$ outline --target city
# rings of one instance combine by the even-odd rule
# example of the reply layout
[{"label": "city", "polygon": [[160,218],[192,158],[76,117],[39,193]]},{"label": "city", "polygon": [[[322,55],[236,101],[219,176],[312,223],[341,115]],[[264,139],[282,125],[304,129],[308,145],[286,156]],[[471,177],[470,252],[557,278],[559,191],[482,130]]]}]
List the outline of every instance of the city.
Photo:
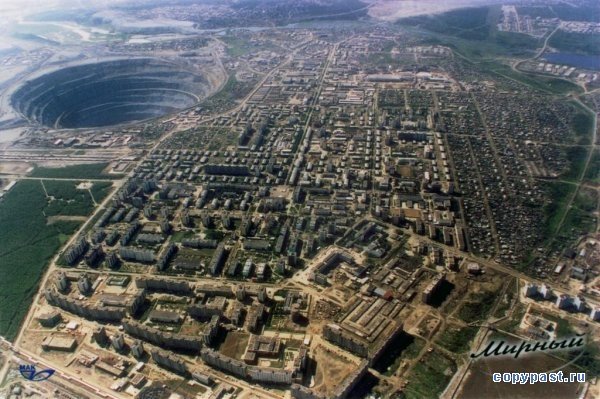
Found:
[{"label": "city", "polygon": [[[0,257],[3,292],[0,364],[0,397],[123,398],[416,398],[537,397],[592,398],[600,395],[596,379],[600,371],[600,152],[597,121],[600,104],[599,24],[595,2],[524,2],[468,7],[423,17],[411,8],[395,23],[377,16],[395,2],[364,1],[298,2],[293,6],[284,1],[275,5],[198,2],[142,4],[102,9],[85,16],[35,14],[28,23],[12,26],[14,46],[0,51],[0,194]],[[585,335],[585,349],[534,354],[519,358],[473,359],[493,339],[536,342]],[[586,372],[586,382],[529,385],[493,384],[492,371]],[[56,371],[44,382],[27,382],[19,371],[19,364]],[[563,48],[575,38],[584,38],[574,62]]]}]

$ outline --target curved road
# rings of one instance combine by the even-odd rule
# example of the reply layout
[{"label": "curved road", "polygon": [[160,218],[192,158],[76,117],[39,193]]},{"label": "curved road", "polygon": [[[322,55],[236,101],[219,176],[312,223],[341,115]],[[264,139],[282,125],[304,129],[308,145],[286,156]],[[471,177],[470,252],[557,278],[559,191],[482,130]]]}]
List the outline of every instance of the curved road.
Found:
[{"label": "curved road", "polygon": [[523,72],[518,69],[518,66],[522,64],[524,62],[534,60],[538,58],[545,52],[548,45],[549,39],[559,30],[560,26],[560,23],[553,31],[548,34],[544,41],[544,45],[542,47],[533,57],[526,59],[521,60],[513,64],[512,67],[513,70],[519,72]]}]

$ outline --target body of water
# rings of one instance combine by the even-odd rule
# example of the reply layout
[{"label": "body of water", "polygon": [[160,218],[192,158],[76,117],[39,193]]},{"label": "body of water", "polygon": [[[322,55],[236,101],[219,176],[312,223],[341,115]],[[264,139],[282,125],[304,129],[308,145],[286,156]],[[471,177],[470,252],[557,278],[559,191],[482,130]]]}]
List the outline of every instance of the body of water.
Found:
[{"label": "body of water", "polygon": [[543,58],[549,62],[555,64],[559,64],[568,65],[580,68],[591,70],[600,70],[600,56],[596,55],[586,55],[567,53],[546,53]]}]

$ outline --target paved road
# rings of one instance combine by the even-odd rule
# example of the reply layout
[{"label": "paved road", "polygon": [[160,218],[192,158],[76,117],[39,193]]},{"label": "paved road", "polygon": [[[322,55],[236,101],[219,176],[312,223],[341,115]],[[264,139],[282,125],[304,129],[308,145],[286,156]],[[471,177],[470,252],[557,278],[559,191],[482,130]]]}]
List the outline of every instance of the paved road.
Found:
[{"label": "paved road", "polygon": [[[319,80],[318,87],[312,100],[310,106],[310,110],[304,127],[302,136],[298,142],[298,148],[301,146],[309,129],[310,129],[310,124],[314,110],[322,90],[323,84],[327,71],[336,52],[338,47],[341,42],[337,42],[330,51],[320,77]],[[295,156],[294,162],[302,157],[303,157],[304,153],[297,149]],[[288,185],[289,184],[291,176],[291,172],[287,180]]]},{"label": "paved road", "polygon": [[550,38],[559,30],[560,26],[560,23],[554,30],[547,35],[544,41],[544,43],[542,47],[533,57],[526,59],[524,59],[512,64],[512,68],[514,71],[521,72],[518,68],[521,64],[525,62],[534,60],[538,58],[546,51],[548,44]]},{"label": "paved road", "polygon": [[543,47],[540,49],[532,59],[535,59],[540,57],[546,50],[548,46],[548,43],[550,39],[560,28],[560,24],[545,38]]}]

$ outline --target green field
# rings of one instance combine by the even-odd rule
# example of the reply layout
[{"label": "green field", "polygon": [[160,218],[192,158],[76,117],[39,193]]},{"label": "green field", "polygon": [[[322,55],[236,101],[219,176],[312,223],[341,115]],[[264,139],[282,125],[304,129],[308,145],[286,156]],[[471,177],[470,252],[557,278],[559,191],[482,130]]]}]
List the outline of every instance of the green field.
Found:
[{"label": "green field", "polygon": [[[555,185],[561,185],[558,191],[562,197],[558,202],[560,206],[557,209],[556,213],[550,216],[546,224],[546,238],[554,238],[550,243],[553,250],[560,250],[570,245],[574,240],[583,235],[587,234],[596,230],[598,222],[597,217],[593,214],[597,208],[599,199],[596,191],[586,187],[581,187],[574,199],[570,209],[565,209],[566,201],[570,198],[575,186],[561,183],[555,183]],[[559,231],[556,231],[558,227],[558,223],[564,214],[565,216],[564,222]],[[563,189],[568,189],[569,196],[564,196]]]},{"label": "green field", "polygon": [[78,182],[68,181],[61,181],[45,180],[40,184],[43,184],[50,198],[44,212],[46,216],[85,216],[91,213],[94,207],[94,204],[89,190],[77,189]]},{"label": "green field", "polygon": [[566,211],[566,207],[568,200],[572,194],[575,186],[571,184],[556,182],[549,182],[544,185],[549,196],[552,200],[543,207],[544,218],[543,229],[544,239],[549,239],[555,234],[558,224]]},{"label": "green field", "polygon": [[584,168],[588,153],[589,149],[582,147],[566,147],[565,154],[567,159],[569,163],[569,167],[561,176],[563,179],[571,181],[578,181]]},{"label": "green field", "polygon": [[465,39],[478,40],[484,40],[488,38],[490,34],[490,29],[488,23],[488,15],[491,10],[487,7],[479,7],[477,8],[468,8],[450,11],[442,14],[412,17],[400,21],[404,24],[420,27],[430,31],[447,35],[460,37]]},{"label": "green field", "polygon": [[536,48],[541,47],[541,40],[525,34],[509,32],[501,32],[497,30],[496,25],[499,20],[501,13],[500,7],[496,6],[484,7],[466,8],[435,15],[412,17],[400,20],[399,24],[430,32],[434,34],[432,39],[440,42],[439,44],[450,46],[468,58],[473,59],[483,59],[500,56],[512,56],[533,54]]},{"label": "green field", "polygon": [[[486,75],[493,74],[526,85],[532,89],[541,91],[545,93],[563,95],[571,93],[583,94],[583,89],[579,86],[565,79],[522,72],[513,70],[510,66],[499,61],[499,58],[509,55],[503,53],[502,49],[486,42],[480,42],[463,40],[459,38],[445,37],[434,37],[428,41],[428,43],[442,45],[450,47],[456,53],[464,58],[470,65]],[[524,56],[527,54],[518,54]]]},{"label": "green field", "polygon": [[227,44],[227,52],[230,56],[237,57],[245,55],[253,51],[254,45],[247,40],[245,40],[242,38],[234,36],[223,36],[219,39]]},{"label": "green field", "polygon": [[581,187],[576,196],[573,203],[573,207],[581,210],[588,213],[594,212],[597,208],[597,203],[599,199],[597,191],[591,188],[585,187]]},{"label": "green field", "polygon": [[588,168],[584,177],[586,182],[595,183],[600,183],[600,150],[595,150],[593,154]]},{"label": "green field", "polygon": [[578,93],[582,93],[583,89],[579,86],[567,80],[563,79],[515,71],[509,66],[495,61],[493,62],[487,62],[479,64],[483,71],[492,72],[509,79],[517,81],[532,88],[533,89],[542,91],[551,94],[567,94],[573,92]]},{"label": "green field", "polygon": [[516,290],[518,283],[516,278],[512,278],[508,285],[506,290],[499,302],[493,315],[496,318],[500,318],[506,316],[507,312],[513,305],[513,300],[516,294]]},{"label": "green field", "polygon": [[40,182],[33,180],[25,180],[17,183],[3,198],[0,202],[0,267],[1,278],[0,283],[0,334],[10,340],[14,338],[18,331],[20,324],[30,305],[32,298],[36,291],[37,285],[45,267],[53,255],[67,238],[74,233],[79,226],[81,222],[65,221],[57,221],[49,225],[44,214],[48,202]]},{"label": "green field", "polygon": [[571,53],[577,53],[593,55],[600,55],[600,36],[592,34],[585,34],[569,32],[558,30],[549,40],[549,45],[559,50]]},{"label": "green field", "polygon": [[250,93],[255,83],[238,81],[235,76],[235,73],[231,73],[226,83],[220,91],[207,99],[201,104],[202,108],[210,112],[221,110],[232,107],[236,101],[243,98]]},{"label": "green field", "polygon": [[94,182],[90,192],[96,202],[96,203],[100,203],[104,198],[109,195],[113,188],[113,184],[110,182]]},{"label": "green field", "polygon": [[569,101],[569,103],[572,107],[574,112],[573,113],[570,120],[570,125],[571,129],[575,135],[578,144],[585,145],[591,144],[593,135],[594,121],[595,115],[586,108],[580,103],[576,101]]},{"label": "green field", "polygon": [[121,175],[113,175],[109,174],[104,171],[107,167],[109,163],[97,163],[93,164],[87,164],[75,165],[57,168],[37,167],[34,169],[30,175],[31,177],[52,178],[79,179],[118,179],[124,177]]},{"label": "green field", "polygon": [[408,383],[403,393],[405,398],[410,399],[437,398],[441,394],[456,371],[456,364],[450,359],[438,352],[433,351],[422,358],[415,366],[407,379]]},{"label": "green field", "polygon": [[441,346],[452,352],[459,353],[466,352],[469,348],[471,342],[478,332],[478,327],[474,327],[470,326],[466,327],[462,327],[448,326],[444,332],[440,336],[438,342]]},{"label": "green field", "polygon": [[470,295],[466,302],[464,302],[458,311],[458,317],[466,323],[471,323],[478,320],[485,320],[492,308],[497,295],[493,292],[483,291],[485,292],[475,293]]},{"label": "green field", "polygon": [[494,60],[499,57],[516,56],[523,56],[525,57],[534,55],[535,51],[540,45],[536,39],[532,41],[531,37],[519,33],[501,32],[496,32],[495,37],[482,40],[467,40],[459,37],[445,36],[438,34],[433,35],[429,40],[433,40],[434,44],[438,44],[448,46],[467,58],[474,61],[485,61]]},{"label": "green field", "polygon": [[463,57],[485,74],[492,73],[523,84],[537,90],[552,94],[583,93],[583,88],[565,79],[520,72],[514,70],[508,65],[499,61],[508,57],[532,57],[537,49],[542,48],[542,40],[528,35],[519,33],[498,31],[496,27],[501,14],[500,8],[496,5],[487,7],[465,8],[436,15],[413,17],[400,20],[399,24],[413,30],[421,36],[427,38],[424,44],[436,44],[450,47],[459,55]]},{"label": "green field", "polygon": [[513,308],[512,314],[506,319],[497,324],[497,327],[502,330],[512,333],[515,333],[518,329],[522,319],[525,314],[527,310],[525,306],[521,303],[517,301]]},{"label": "green field", "polygon": [[44,211],[45,216],[87,216],[92,212],[95,206],[94,200],[97,203],[103,200],[110,192],[113,186],[111,182],[94,182],[90,188],[76,188],[82,182],[76,181],[50,180],[42,179],[41,181],[48,195],[48,203]]},{"label": "green field", "polygon": [[558,238],[563,238],[561,242],[567,242],[585,234],[595,231],[597,223],[597,218],[591,214],[597,209],[598,200],[596,191],[580,189],[574,201],[573,206],[569,209],[560,232]]}]

